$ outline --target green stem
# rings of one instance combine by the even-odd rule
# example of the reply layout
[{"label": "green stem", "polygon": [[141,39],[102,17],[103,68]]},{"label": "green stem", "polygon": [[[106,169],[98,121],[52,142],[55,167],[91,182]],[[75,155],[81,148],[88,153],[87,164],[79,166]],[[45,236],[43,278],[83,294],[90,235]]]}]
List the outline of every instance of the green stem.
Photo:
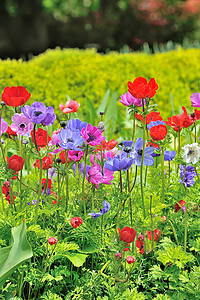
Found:
[{"label": "green stem", "polygon": [[180,136],[180,129],[179,127],[178,136],[178,156],[180,156],[180,145],[181,141]]},{"label": "green stem", "polygon": [[6,167],[6,161],[4,152],[1,140],[1,135],[2,137],[1,130],[1,121],[3,109],[3,104],[2,107],[0,111],[0,145],[2,153],[4,164]]},{"label": "green stem", "polygon": [[194,123],[195,133],[195,144],[196,142],[196,138],[197,134],[196,127],[196,122]]},{"label": "green stem", "polygon": [[103,246],[104,241],[103,240],[103,214],[101,217],[101,243]]},{"label": "green stem", "polygon": [[84,187],[86,172],[86,165],[87,161],[88,149],[88,145],[87,143],[85,154],[85,158],[84,171],[82,185],[82,195],[84,207],[84,215],[86,219],[87,212],[86,207],[86,203],[84,194],[84,190],[85,186]]},{"label": "green stem", "polygon": [[130,193],[131,193],[136,183],[137,175],[137,167],[136,165],[135,176],[132,188],[130,189]]},{"label": "green stem", "polygon": [[120,178],[120,189],[121,195],[123,193],[122,180],[122,175],[121,170],[119,170]]},{"label": "green stem", "polygon": [[162,146],[161,148],[161,163],[162,179],[162,203],[164,203],[165,197],[165,185],[164,170],[164,150]]},{"label": "green stem", "polygon": [[187,203],[185,206],[185,222],[184,220],[185,224],[185,228],[184,241],[184,250],[186,253],[187,241],[187,226],[188,222],[187,224],[188,217],[187,208]]},{"label": "green stem", "polygon": [[153,225],[153,221],[152,206],[153,198],[151,194],[150,199],[150,210],[151,224],[151,230],[152,242],[151,240],[152,244],[152,251],[154,248],[154,234]]},{"label": "green stem", "polygon": [[68,207],[69,195],[69,175],[67,171],[67,165],[68,151],[70,150],[65,150],[65,160],[66,158],[65,163],[66,179],[66,204],[65,211],[67,212]]},{"label": "green stem", "polygon": [[168,218],[168,220],[172,228],[174,235],[177,245],[178,247],[179,245],[179,243],[177,235],[174,227],[172,221],[171,222]]},{"label": "green stem", "polygon": [[134,139],[135,131],[135,113],[134,111],[133,120],[133,127],[132,140]]},{"label": "green stem", "polygon": [[[143,166],[145,150],[145,131],[146,129],[145,116],[143,116],[143,142],[142,157],[140,171],[140,179],[141,195],[142,199],[143,215],[144,219],[146,218],[145,205],[144,197],[143,184]],[[142,99],[143,109],[144,111],[144,99]]]}]

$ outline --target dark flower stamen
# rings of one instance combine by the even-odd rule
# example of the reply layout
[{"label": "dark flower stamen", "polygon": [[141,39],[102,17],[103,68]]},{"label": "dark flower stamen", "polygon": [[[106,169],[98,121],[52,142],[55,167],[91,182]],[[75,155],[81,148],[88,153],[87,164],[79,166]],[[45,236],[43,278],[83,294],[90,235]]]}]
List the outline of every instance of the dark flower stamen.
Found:
[{"label": "dark flower stamen", "polygon": [[38,116],[42,114],[42,112],[41,111],[37,111],[33,113],[35,114],[33,115]]},{"label": "dark flower stamen", "polygon": [[136,152],[138,152],[138,155],[142,156],[143,151],[144,150],[140,149]]},{"label": "dark flower stamen", "polygon": [[96,139],[95,136],[90,133],[88,133],[89,138],[87,140],[88,143],[95,140]]},{"label": "dark flower stamen", "polygon": [[131,147],[128,146],[124,148],[124,152],[129,153],[131,151]]},{"label": "dark flower stamen", "polygon": [[25,124],[22,123],[22,125],[21,123],[19,127],[21,128],[25,128]]}]

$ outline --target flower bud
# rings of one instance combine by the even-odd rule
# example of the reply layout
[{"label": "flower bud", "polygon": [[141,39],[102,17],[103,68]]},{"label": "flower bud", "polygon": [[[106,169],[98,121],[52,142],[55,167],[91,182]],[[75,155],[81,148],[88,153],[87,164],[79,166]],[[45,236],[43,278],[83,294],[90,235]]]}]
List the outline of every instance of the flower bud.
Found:
[{"label": "flower bud", "polygon": [[140,241],[144,241],[144,235],[140,234],[141,235],[138,235],[137,239]]},{"label": "flower bud", "polygon": [[61,127],[65,128],[66,126],[67,125],[65,121],[61,121],[60,124]]},{"label": "flower bud", "polygon": [[4,187],[10,187],[10,181],[5,181],[3,184]]},{"label": "flower bud", "polygon": [[132,256],[128,256],[126,259],[127,263],[130,264],[134,263],[135,262],[135,258]]},{"label": "flower bud", "polygon": [[59,158],[57,158],[56,161],[57,163],[61,163],[63,161]]},{"label": "flower bud", "polygon": [[48,239],[48,243],[51,245],[56,244],[57,243],[57,239],[53,237],[51,237]]},{"label": "flower bud", "polygon": [[22,143],[26,145],[27,143],[28,145],[28,140],[23,140]]},{"label": "flower bud", "polygon": [[1,105],[3,106],[7,104],[3,101],[1,101]]},{"label": "flower bud", "polygon": [[98,129],[102,131],[103,133],[105,130],[105,123],[102,121],[100,121],[98,125]]},{"label": "flower bud", "polygon": [[115,254],[115,258],[117,259],[121,259],[122,257],[122,253],[118,252]]}]

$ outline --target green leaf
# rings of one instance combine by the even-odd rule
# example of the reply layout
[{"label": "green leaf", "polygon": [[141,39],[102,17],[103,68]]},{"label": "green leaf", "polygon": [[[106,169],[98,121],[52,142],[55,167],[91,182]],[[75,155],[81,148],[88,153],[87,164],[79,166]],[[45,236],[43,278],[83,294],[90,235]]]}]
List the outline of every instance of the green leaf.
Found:
[{"label": "green leaf", "polygon": [[93,104],[87,96],[86,99],[88,107],[88,112],[90,116],[90,123],[94,125],[95,123],[96,118],[97,120],[97,114],[93,105]]},{"label": "green leaf", "polygon": [[117,123],[117,104],[118,96],[117,89],[111,96],[106,112],[105,117],[105,124],[106,128],[105,135],[107,140],[110,140],[116,129]]},{"label": "green leaf", "polygon": [[79,250],[78,251],[78,252],[83,253],[94,253],[99,251],[96,246],[87,245],[87,247],[86,245],[83,249]]},{"label": "green leaf", "polygon": [[10,246],[6,247],[0,249],[0,288],[3,288],[2,287],[5,282],[16,269],[17,268],[26,260],[32,257],[33,255],[31,248],[26,238],[26,223],[24,222],[18,226],[11,229],[12,238]]},{"label": "green leaf", "polygon": [[110,89],[108,88],[106,92],[104,97],[103,98],[101,103],[98,109],[97,110],[97,114],[98,116],[100,112],[105,112],[107,103],[110,95]]},{"label": "green leaf", "polygon": [[83,254],[79,253],[70,253],[65,256],[71,261],[74,266],[79,267],[83,265],[88,255]]}]

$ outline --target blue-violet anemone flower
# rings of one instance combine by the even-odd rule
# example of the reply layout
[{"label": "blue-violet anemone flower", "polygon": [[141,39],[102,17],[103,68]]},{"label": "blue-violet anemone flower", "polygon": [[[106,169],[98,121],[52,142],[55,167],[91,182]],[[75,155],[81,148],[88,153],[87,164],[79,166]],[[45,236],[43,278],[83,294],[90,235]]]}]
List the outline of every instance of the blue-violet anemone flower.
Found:
[{"label": "blue-violet anemone flower", "polygon": [[[141,166],[142,157],[143,151],[143,139],[141,138],[137,138],[137,139],[134,146],[134,152],[130,155],[133,159],[133,163],[137,166]],[[145,148],[144,157],[143,165],[144,164],[146,166],[152,166],[154,163],[154,159],[151,154],[154,152],[154,148],[149,146]]]},{"label": "blue-violet anemone flower", "polygon": [[125,152],[121,152],[123,153],[116,155],[113,159],[108,157],[108,160],[104,163],[104,167],[109,170],[112,171],[125,171],[129,169],[132,166],[134,159],[130,157],[131,158],[128,158],[126,153]]},{"label": "blue-violet anemone flower", "polygon": [[103,204],[103,209],[101,208],[99,213],[95,213],[92,209],[92,213],[87,214],[90,215],[91,215],[93,219],[94,218],[95,219],[102,215],[103,215],[109,211],[110,207],[110,203],[106,201],[104,201]]},{"label": "blue-violet anemone flower", "polygon": [[67,128],[63,128],[58,134],[58,136],[60,140],[59,146],[63,148],[64,149],[68,149],[77,151],[82,150],[78,147],[81,146],[83,144],[84,140],[81,135],[80,132],[73,132],[69,129]]}]

